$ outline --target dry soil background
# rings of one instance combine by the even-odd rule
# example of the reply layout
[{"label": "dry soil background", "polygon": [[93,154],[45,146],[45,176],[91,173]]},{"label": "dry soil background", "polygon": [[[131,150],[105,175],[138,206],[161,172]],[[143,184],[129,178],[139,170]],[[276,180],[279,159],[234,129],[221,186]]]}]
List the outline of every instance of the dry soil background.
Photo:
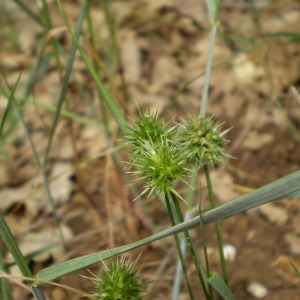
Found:
[{"label": "dry soil background", "polygon": [[[300,1],[244,1],[222,1],[219,31],[214,54],[215,67],[212,73],[207,114],[213,114],[226,128],[233,127],[226,137],[230,140],[226,151],[236,158],[227,161],[226,165],[212,170],[212,178],[218,203],[224,202],[299,169],[300,165]],[[51,149],[47,169],[51,189],[64,235],[67,241],[67,251],[58,246],[30,260],[30,265],[35,273],[43,267],[78,256],[136,241],[170,225],[164,208],[155,197],[133,202],[134,196],[123,172],[112,153],[118,143],[118,129],[110,114],[99,103],[94,84],[78,53],[64,108],[92,122],[70,119],[65,115],[60,118]],[[149,105],[153,110],[157,109],[166,120],[196,114],[199,110],[199,101],[208,46],[209,24],[204,1],[139,0],[135,1],[111,1],[111,11],[117,31],[117,40],[120,50],[120,59],[116,60],[113,45],[102,8],[97,1],[91,1],[95,48],[92,49],[85,25],[81,41],[88,54],[99,67],[101,75],[114,98],[128,117],[134,116],[137,102],[141,107]],[[254,282],[261,284],[269,291],[263,299],[300,299],[300,281],[290,264],[300,267],[300,199],[280,201],[260,207],[221,222],[224,242],[235,247],[237,254],[228,263],[230,285],[237,299],[255,299],[248,287]],[[46,33],[11,1],[1,1],[0,64],[12,86],[23,71],[17,90],[17,95],[30,98],[22,107],[26,123],[40,156],[45,150],[53,117],[50,107],[56,105],[61,85],[60,71],[52,54],[50,36],[58,40],[66,56],[70,48],[71,41],[54,1],[48,1],[52,20],[52,30]],[[25,255],[60,242],[53,215],[28,139],[20,122],[16,123],[13,113],[10,120],[13,131],[7,138],[1,137],[0,185],[0,206]],[[142,251],[140,274],[144,281],[154,281],[149,287],[146,299],[170,299],[176,256],[172,237],[130,253],[127,257],[134,257]],[[61,278],[59,282],[87,292],[92,283],[78,275],[88,275],[86,269]],[[206,233],[213,269],[220,271],[213,226],[207,226]],[[62,289],[44,286],[48,299],[82,299]],[[74,24],[78,11],[80,1],[62,1],[70,20]],[[12,282],[12,299],[32,299],[23,286]],[[40,68],[30,91],[26,91],[27,80],[32,76],[31,69],[38,58],[45,68]],[[110,128],[109,139],[93,120],[104,122],[106,117]],[[201,240],[199,231],[193,229],[192,234],[201,253]],[[2,116],[8,100],[1,92],[0,107]],[[198,185],[203,187],[202,198],[206,201],[203,175],[199,174]],[[201,299],[201,290],[196,278],[193,287],[197,292],[197,299]],[[103,268],[100,263],[88,268],[94,273]],[[12,260],[1,241],[6,262]],[[180,300],[189,299],[184,286]],[[125,161],[127,152],[123,148],[119,152]],[[196,277],[195,270],[190,266],[189,271],[192,278]],[[18,274],[17,268],[10,268],[11,274]],[[180,186],[180,192],[184,195],[187,188]],[[5,91],[5,81],[2,75],[1,85]],[[61,61],[63,70],[65,58],[62,54]],[[127,85],[122,85],[122,74]]]}]

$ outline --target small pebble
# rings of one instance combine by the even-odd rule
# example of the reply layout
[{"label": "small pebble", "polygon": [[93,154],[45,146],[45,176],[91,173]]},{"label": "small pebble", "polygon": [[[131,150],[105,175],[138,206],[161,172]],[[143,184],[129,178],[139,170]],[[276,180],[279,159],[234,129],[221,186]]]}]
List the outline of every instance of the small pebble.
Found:
[{"label": "small pebble", "polygon": [[236,248],[231,244],[225,244],[223,247],[223,251],[225,260],[229,262],[233,262],[236,258],[237,252]]},{"label": "small pebble", "polygon": [[294,233],[289,233],[285,234],[285,240],[289,246],[290,253],[296,255],[300,255],[300,236],[298,234]]},{"label": "small pebble", "polygon": [[253,282],[247,287],[247,291],[254,297],[257,298],[261,298],[265,297],[268,293],[268,292],[267,288],[263,285],[259,283],[255,282]]},{"label": "small pebble", "polygon": [[278,225],[283,225],[287,223],[289,218],[289,215],[287,210],[283,207],[278,206],[271,203],[267,203],[267,204],[262,205],[258,208],[261,214],[271,223]]}]

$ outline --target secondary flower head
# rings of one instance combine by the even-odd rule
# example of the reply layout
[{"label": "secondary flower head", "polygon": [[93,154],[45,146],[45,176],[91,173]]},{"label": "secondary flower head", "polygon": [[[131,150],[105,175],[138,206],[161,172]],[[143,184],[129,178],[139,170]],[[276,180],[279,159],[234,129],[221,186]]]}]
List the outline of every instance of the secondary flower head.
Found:
[{"label": "secondary flower head", "polygon": [[221,124],[214,124],[214,120],[212,117],[198,116],[189,118],[186,122],[184,119],[180,125],[180,135],[179,144],[185,149],[187,160],[195,166],[200,167],[203,165],[210,164],[214,165],[217,162],[223,162],[226,155],[223,150],[228,141],[223,137],[229,130],[221,131]]},{"label": "secondary flower head", "polygon": [[90,279],[94,282],[95,286],[94,292],[92,295],[98,300],[141,300],[142,298],[141,293],[144,292],[145,288],[147,284],[140,283],[139,278],[135,275],[138,269],[137,264],[139,256],[135,261],[131,262],[122,257],[121,259],[113,258],[108,265],[104,264],[104,271],[98,276],[94,274]]}]

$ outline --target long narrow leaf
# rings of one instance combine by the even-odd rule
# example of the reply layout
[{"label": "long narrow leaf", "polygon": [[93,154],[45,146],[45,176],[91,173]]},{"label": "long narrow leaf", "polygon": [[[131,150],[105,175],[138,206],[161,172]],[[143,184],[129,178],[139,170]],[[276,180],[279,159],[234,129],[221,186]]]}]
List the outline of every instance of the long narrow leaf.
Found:
[{"label": "long narrow leaf", "polygon": [[[297,171],[260,188],[248,194],[244,195],[207,212],[202,215],[202,223],[206,224],[232,216],[268,202],[284,198],[290,198],[300,196],[300,170]],[[177,225],[134,243],[111,249],[79,257],[42,270],[37,275],[37,279],[51,280],[97,262],[142,246],[171,235],[191,229],[199,226],[200,220],[200,215],[190,220]]]},{"label": "long narrow leaf", "polygon": [[236,299],[232,292],[231,291],[228,286],[220,275],[215,272],[212,272],[212,274],[209,278],[208,281],[211,286],[226,300],[234,300]]},{"label": "long narrow leaf", "polygon": [[110,111],[118,123],[120,127],[123,132],[126,130],[127,122],[119,108],[108,91],[105,87],[101,79],[97,73],[93,65],[89,59],[86,53],[80,44],[77,37],[75,36],[67,19],[64,11],[61,4],[61,0],[57,0],[57,3],[65,23],[71,36],[74,44],[75,43],[84,61],[89,72],[95,83],[99,93],[102,97]]},{"label": "long narrow leaf", "polygon": [[[4,241],[10,252],[14,258],[20,270],[25,277],[33,277],[33,275],[29,267],[26,262],[24,257],[21,252],[17,244],[15,239],[10,230],[6,222],[2,213],[0,211],[0,234],[2,237]],[[35,298],[39,300],[44,300],[46,299],[40,287],[32,286],[32,292]],[[31,282],[28,282],[29,285],[32,285]]]},{"label": "long narrow leaf", "polygon": [[15,239],[12,234],[6,222],[2,213],[0,211],[0,233],[5,243],[16,262],[23,275],[27,277],[32,277],[33,275],[26,262],[17,244]]},{"label": "long narrow leaf", "polygon": [[[4,127],[5,122],[7,118],[13,104],[14,94],[20,79],[21,75],[21,73],[20,73],[15,84],[11,89],[10,94],[7,93],[8,99],[7,105],[3,114],[2,119],[1,117],[0,128],[0,137],[2,136],[2,132]],[[2,73],[6,83],[9,88],[9,85],[7,81],[7,79],[4,72],[3,71],[1,67],[1,73]]]},{"label": "long narrow leaf", "polygon": [[[10,92],[11,93],[6,92],[0,85],[0,95],[2,95],[7,98],[8,98],[8,103],[10,102],[12,98],[22,102],[26,102],[27,104],[31,104],[35,106],[39,107],[43,109],[54,113],[57,111],[57,107],[54,105],[52,105],[37,101],[34,101],[30,98],[22,97],[24,96],[20,97],[18,95],[14,95],[14,97],[12,97],[12,93],[13,93],[15,89],[15,85],[13,88]],[[84,124],[102,129],[103,127],[99,121],[95,120],[91,120],[86,117],[81,116],[71,111],[65,109],[61,109],[59,115]],[[2,135],[2,129],[3,125],[1,124],[5,121],[4,114],[1,120],[0,131],[0,135]],[[6,106],[6,110],[8,109]],[[10,105],[9,103],[7,106]]]},{"label": "long narrow leaf", "polygon": [[23,1],[18,0],[14,0],[15,3],[19,5],[21,9],[29,15],[35,22],[41,26],[41,27],[46,28],[46,27],[41,18],[31,9],[22,2]]},{"label": "long narrow leaf", "polygon": [[[51,145],[55,130],[57,126],[60,115],[60,113],[67,91],[70,77],[72,72],[74,60],[75,60],[75,56],[77,48],[76,44],[73,42],[71,46],[70,53],[67,63],[65,74],[63,80],[58,102],[57,104],[57,108],[54,119],[51,129],[45,153],[44,162],[44,167],[46,166]],[[76,24],[75,28],[75,32],[74,35],[78,38],[79,38],[81,31],[83,22],[87,7],[88,7],[88,1],[86,0],[82,2]]]},{"label": "long narrow leaf", "polygon": [[297,268],[295,264],[294,264],[291,260],[290,263],[296,273],[299,278],[300,276],[300,269]]},{"label": "long narrow leaf", "polygon": [[[10,285],[8,279],[4,278],[0,278],[0,299],[4,300],[8,300],[11,299],[10,294]],[[5,271],[7,271],[7,269],[5,267],[3,253],[2,249],[0,249],[0,274]]]}]

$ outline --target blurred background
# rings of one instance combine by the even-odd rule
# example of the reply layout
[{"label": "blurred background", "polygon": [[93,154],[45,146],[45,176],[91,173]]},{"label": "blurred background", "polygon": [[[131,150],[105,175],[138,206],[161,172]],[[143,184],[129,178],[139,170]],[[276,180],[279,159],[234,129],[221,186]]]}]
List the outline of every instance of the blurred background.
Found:
[{"label": "blurred background", "polygon": [[[0,207],[24,254],[30,256],[29,263],[34,273],[45,267],[68,259],[136,241],[170,226],[166,210],[155,196],[134,200],[142,189],[142,185],[131,186],[129,176],[125,173],[128,150],[120,140],[121,134],[117,124],[103,100],[81,55],[77,52],[60,113],[56,115],[72,41],[65,22],[55,1],[1,1],[0,2],[0,119],[8,112],[0,137]],[[224,128],[232,128],[226,137],[229,141],[226,152],[235,158],[210,171],[217,203],[223,203],[299,169],[300,165],[300,1],[233,1],[222,1],[210,86],[207,114],[214,115]],[[207,57],[210,25],[205,0],[170,1],[165,0],[109,1],[90,1],[80,39],[80,43],[98,75],[124,115],[130,122],[136,115],[138,107],[158,111],[162,118],[174,121],[199,113],[205,64]],[[224,243],[232,245],[236,252],[228,261],[229,283],[237,299],[256,299],[250,285],[257,282],[268,291],[263,299],[299,299],[299,279],[290,263],[300,267],[300,199],[276,201],[220,222]],[[177,256],[173,238],[169,237],[126,254],[133,259],[142,252],[140,275],[145,282],[150,280],[146,299],[171,299],[172,285]],[[89,274],[85,269],[58,279],[59,283],[88,292],[92,285],[90,281],[79,276]],[[213,270],[220,270],[213,225],[207,225],[205,231]],[[81,1],[64,0],[62,4],[73,31]],[[83,299],[61,288],[44,285],[48,299]],[[199,171],[194,206],[197,213],[200,196],[204,209],[207,202],[204,175]],[[11,299],[31,299],[30,293],[21,283],[11,282]],[[58,117],[45,169],[41,168],[37,156],[42,162],[46,152],[52,127],[56,116]],[[1,240],[2,265],[13,261]],[[187,272],[195,279],[193,286],[201,296],[201,289],[192,265]],[[41,172],[46,174],[53,200],[51,206]],[[17,104],[7,108],[9,96],[16,83],[15,99]],[[201,237],[198,229],[191,231],[201,254]],[[104,267],[99,263],[87,268],[95,274]],[[178,190],[185,198],[188,188],[178,185]],[[190,299],[183,284],[181,299]],[[18,275],[18,267],[12,266],[6,271]],[[57,219],[65,242],[65,247],[58,229]],[[34,145],[38,156],[34,155],[30,139]]]}]

